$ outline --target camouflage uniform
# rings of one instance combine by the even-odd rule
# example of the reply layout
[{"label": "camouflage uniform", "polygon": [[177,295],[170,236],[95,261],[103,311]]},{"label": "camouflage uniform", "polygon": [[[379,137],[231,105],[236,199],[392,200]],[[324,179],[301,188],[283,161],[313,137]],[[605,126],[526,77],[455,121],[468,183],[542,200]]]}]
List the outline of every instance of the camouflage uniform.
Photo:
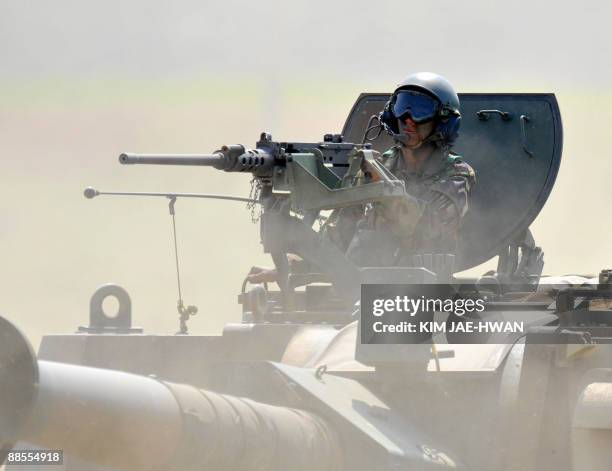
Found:
[{"label": "camouflage uniform", "polygon": [[[399,179],[405,181],[407,193],[415,198],[417,202],[397,200],[389,202],[368,204],[365,208],[348,208],[336,217],[336,243],[346,249],[348,257],[360,266],[410,266],[413,254],[456,253],[460,223],[467,211],[469,194],[475,182],[475,171],[457,155],[437,149],[424,163],[421,171],[415,172],[407,169],[400,147],[396,146],[384,153],[381,158],[384,166]],[[366,184],[370,178],[365,172],[362,181]]]}]

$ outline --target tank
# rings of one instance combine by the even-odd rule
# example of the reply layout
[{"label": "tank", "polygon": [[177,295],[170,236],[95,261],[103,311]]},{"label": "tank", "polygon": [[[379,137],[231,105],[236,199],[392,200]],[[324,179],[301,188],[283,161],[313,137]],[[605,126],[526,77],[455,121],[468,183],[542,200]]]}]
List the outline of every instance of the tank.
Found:
[{"label": "tank", "polygon": [[[252,204],[262,204],[262,247],[272,255],[279,273],[279,290],[245,281],[237,294],[244,321],[226,325],[221,335],[187,335],[187,321],[195,309],[179,301],[180,329],[178,335],[151,335],[132,325],[131,299],[124,289],[112,283],[101,287],[91,298],[89,323],[74,334],[43,336],[37,356],[25,336],[8,321],[0,318],[0,459],[13,459],[6,469],[49,469],[37,465],[15,464],[15,453],[37,450],[63,451],[62,460],[52,469],[95,470],[436,470],[605,470],[612,462],[612,278],[604,266],[598,277],[542,278],[543,254],[528,230],[549,196],[561,162],[562,128],[558,105],[553,94],[461,94],[462,132],[455,147],[479,173],[457,253],[423,256],[410,267],[365,268],[352,265],[340,251],[321,243],[310,228],[326,209],[405,196],[392,175],[384,175],[380,185],[358,191],[343,184],[358,159],[374,162],[372,155],[392,144],[384,134],[370,141],[363,136],[390,95],[365,93],[357,99],[340,134],[326,136],[320,143],[280,143],[264,132],[252,151],[241,145],[226,146],[210,154],[183,156],[121,154],[121,164],[201,165],[227,171],[251,172],[263,185]],[[361,285],[382,284],[453,285],[458,293],[487,292],[487,303],[497,314],[529,318],[529,327],[522,335],[486,336],[474,341],[381,346],[363,340],[364,319],[356,305]],[[285,265],[287,252],[314,260],[320,272],[293,272]],[[456,273],[479,264],[499,255],[498,270],[479,277],[460,277]],[[101,306],[108,295],[119,301],[118,316],[108,317]],[[270,187],[284,191],[284,213],[279,211]],[[179,197],[228,198],[224,196],[169,193],[170,205]],[[106,193],[89,188],[85,195],[90,198]]]}]

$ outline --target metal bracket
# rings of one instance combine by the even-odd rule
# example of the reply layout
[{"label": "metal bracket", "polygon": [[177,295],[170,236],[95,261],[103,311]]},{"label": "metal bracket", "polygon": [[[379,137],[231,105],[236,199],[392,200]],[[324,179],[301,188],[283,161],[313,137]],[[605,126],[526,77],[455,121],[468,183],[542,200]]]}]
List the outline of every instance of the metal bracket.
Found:
[{"label": "metal bracket", "polygon": [[520,118],[521,129],[522,141],[522,147],[525,152],[532,158],[534,157],[534,153],[528,149],[527,145],[526,124],[527,123],[531,120],[529,116],[525,115],[521,115]]},{"label": "metal bracket", "polygon": [[490,109],[492,110],[481,110],[476,113],[479,120],[484,121],[488,120],[489,119],[491,114],[498,114],[501,116],[502,120],[507,121],[511,119],[512,115],[508,112],[500,110],[494,109]]},{"label": "metal bracket", "polygon": [[[126,290],[120,286],[115,284],[105,284],[96,290],[92,296],[90,302],[90,321],[88,327],[80,326],[77,332],[96,333],[110,332],[117,333],[142,333],[144,329],[131,326],[131,300]],[[117,299],[119,306],[116,317],[112,317],[105,313],[103,307],[103,302],[108,296],[112,296]]]},{"label": "metal bracket", "polygon": [[251,310],[252,317],[254,322],[263,322],[265,315],[269,312],[270,308],[268,301],[268,282],[260,283],[254,283],[252,287],[247,291],[246,288],[248,281],[248,277],[244,279],[241,290],[241,295]]}]

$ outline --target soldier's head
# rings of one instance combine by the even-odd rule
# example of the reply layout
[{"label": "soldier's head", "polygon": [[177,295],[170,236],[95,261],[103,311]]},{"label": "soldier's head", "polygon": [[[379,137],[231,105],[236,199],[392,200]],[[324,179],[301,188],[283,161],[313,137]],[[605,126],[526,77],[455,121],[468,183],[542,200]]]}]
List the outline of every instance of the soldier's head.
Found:
[{"label": "soldier's head", "polygon": [[398,85],[380,116],[381,123],[385,129],[399,143],[405,147],[416,148],[427,142],[435,143],[439,147],[450,147],[457,137],[460,123],[459,100],[457,94],[452,86],[446,79],[439,75],[426,72],[410,75]]}]

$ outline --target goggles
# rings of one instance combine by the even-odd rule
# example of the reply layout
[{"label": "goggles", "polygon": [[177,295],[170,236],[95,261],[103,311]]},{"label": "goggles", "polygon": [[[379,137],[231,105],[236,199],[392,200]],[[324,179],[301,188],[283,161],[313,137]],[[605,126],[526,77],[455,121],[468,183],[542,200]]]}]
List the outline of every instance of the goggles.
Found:
[{"label": "goggles", "polygon": [[424,123],[430,121],[436,117],[440,106],[438,101],[434,98],[421,92],[410,90],[405,90],[400,92],[396,95],[393,107],[393,114],[402,121],[409,117],[417,124]]}]

